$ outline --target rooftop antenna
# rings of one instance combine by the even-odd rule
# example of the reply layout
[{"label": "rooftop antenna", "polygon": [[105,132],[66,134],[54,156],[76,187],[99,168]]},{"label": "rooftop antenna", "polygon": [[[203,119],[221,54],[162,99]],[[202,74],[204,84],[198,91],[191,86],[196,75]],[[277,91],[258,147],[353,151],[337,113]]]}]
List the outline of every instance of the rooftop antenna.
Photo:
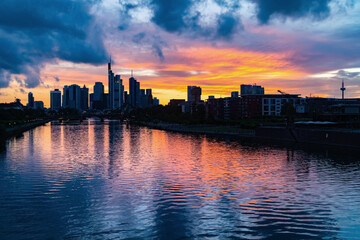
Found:
[{"label": "rooftop antenna", "polygon": [[131,70],[131,77],[133,77],[133,70]]},{"label": "rooftop antenna", "polygon": [[342,92],[342,98],[344,101],[344,93],[346,89],[344,86],[344,81],[342,78],[342,87],[340,89]]}]

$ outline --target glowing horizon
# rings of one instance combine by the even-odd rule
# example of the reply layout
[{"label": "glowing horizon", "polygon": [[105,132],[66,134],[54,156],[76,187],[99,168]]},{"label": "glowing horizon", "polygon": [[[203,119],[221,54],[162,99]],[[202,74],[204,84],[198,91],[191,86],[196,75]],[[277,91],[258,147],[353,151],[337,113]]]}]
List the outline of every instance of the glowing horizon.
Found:
[{"label": "glowing horizon", "polygon": [[[17,6],[18,10],[10,8],[14,2],[5,0],[0,11],[7,19],[0,18],[0,89],[0,102],[12,102],[17,97],[26,105],[28,92],[33,92],[36,101],[43,101],[47,108],[50,104],[50,91],[56,88],[62,91],[64,85],[77,84],[81,86],[86,85],[91,93],[95,82],[102,82],[107,93],[107,63],[111,54],[113,61],[113,70],[115,74],[120,74],[126,91],[131,68],[135,77],[141,84],[141,88],[153,88],[153,94],[163,104],[174,98],[186,99],[187,85],[196,85],[202,88],[202,100],[211,95],[218,97],[230,96],[231,91],[240,91],[240,84],[258,84],[265,88],[266,93],[275,93],[279,90],[304,96],[341,97],[341,81],[345,79],[346,97],[360,97],[360,62],[358,38],[360,2],[355,0],[352,5],[345,1],[321,1],[317,5],[301,0],[294,1],[294,5],[275,1],[269,6],[262,1],[242,0],[240,5],[231,0],[226,3],[209,0],[202,0],[196,3],[179,1],[168,3],[158,0],[149,5],[144,1],[133,2],[126,0],[122,3],[112,0],[106,0],[92,3],[69,0],[57,2],[58,10],[40,2],[31,7],[19,0]],[[40,9],[53,15],[53,20],[48,19],[40,14]],[[27,21],[11,17],[16,15],[21,10]],[[67,4],[72,4],[70,10]]]}]

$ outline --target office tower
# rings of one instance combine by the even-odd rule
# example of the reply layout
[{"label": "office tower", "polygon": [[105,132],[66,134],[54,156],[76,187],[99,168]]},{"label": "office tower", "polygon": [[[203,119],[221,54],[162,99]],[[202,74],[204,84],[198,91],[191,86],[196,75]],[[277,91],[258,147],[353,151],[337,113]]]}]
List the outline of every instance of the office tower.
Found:
[{"label": "office tower", "polygon": [[93,88],[93,101],[103,101],[104,89],[104,85],[100,82],[96,82]]},{"label": "office tower", "polygon": [[129,79],[129,88],[130,102],[129,102],[131,106],[135,107],[136,105],[136,90],[137,82],[136,80],[132,75]]},{"label": "office tower", "polygon": [[114,74],[111,69],[111,58],[108,64],[108,85],[109,91],[108,89],[109,97],[109,108],[112,109],[121,109],[123,106],[123,100],[124,88],[122,80],[119,75],[114,76]]},{"label": "office tower", "polygon": [[71,108],[79,110],[81,110],[81,87],[75,84],[68,87],[68,107]]},{"label": "office tower", "polygon": [[116,75],[114,79],[113,86],[113,95],[112,93],[113,101],[113,108],[111,109],[121,109],[123,106],[123,101],[124,87],[122,83],[123,81],[120,77],[120,75]]},{"label": "office tower", "polygon": [[110,108],[109,103],[110,102],[109,98],[109,94],[108,93],[104,93],[104,96],[103,101],[104,107],[105,109],[109,109]]},{"label": "office tower", "polygon": [[90,93],[89,96],[89,101],[90,101],[89,105],[89,109],[95,109],[94,106],[94,99],[93,101],[94,97],[94,93]]},{"label": "office tower", "polygon": [[62,103],[62,107],[64,108],[68,108],[70,107],[69,104],[69,86],[65,85],[63,89]]},{"label": "office tower", "polygon": [[156,98],[158,97],[154,97],[153,102],[154,107],[155,106],[158,106],[159,104],[159,99]]},{"label": "office tower", "polygon": [[86,110],[88,109],[89,99],[89,90],[84,84],[83,88],[80,89],[80,106],[81,110]]},{"label": "office tower", "polygon": [[28,95],[28,102],[27,106],[30,108],[34,108],[34,98],[32,92],[29,92]]},{"label": "office tower", "polygon": [[193,103],[197,103],[201,101],[201,88],[197,86],[188,86],[187,92],[188,98],[188,102]]},{"label": "office tower", "polygon": [[104,85],[100,82],[96,82],[93,88],[93,94],[90,94],[90,99],[91,105],[90,105],[92,109],[96,109],[101,110],[106,108],[106,101],[104,98]]},{"label": "office tower", "polygon": [[148,107],[151,107],[153,104],[153,102],[152,89],[146,89],[147,104]]},{"label": "office tower", "polygon": [[51,110],[57,110],[61,108],[61,91],[58,90],[60,89],[55,89],[54,91],[50,91],[50,106]]},{"label": "office tower", "polygon": [[260,86],[255,85],[246,85],[242,84],[240,87],[240,94],[241,96],[248,95],[264,95],[264,88]]},{"label": "office tower", "polygon": [[140,82],[136,81],[136,88],[135,92],[136,96],[135,105],[137,107],[141,107],[141,93],[140,86]]},{"label": "office tower", "polygon": [[146,94],[145,89],[140,89],[140,95],[141,99],[140,106],[138,107],[145,108],[147,107],[147,98]]},{"label": "office tower", "polygon": [[108,106],[110,109],[114,109],[114,78],[114,74],[111,69],[111,58],[110,61],[108,64],[108,86],[109,102]]},{"label": "office tower", "polygon": [[129,95],[127,91],[124,91],[124,97],[123,95],[124,100],[123,98],[124,105],[130,105],[130,100]]},{"label": "office tower", "polygon": [[239,96],[239,92],[238,91],[234,91],[232,92],[231,93],[231,98],[238,98]]}]

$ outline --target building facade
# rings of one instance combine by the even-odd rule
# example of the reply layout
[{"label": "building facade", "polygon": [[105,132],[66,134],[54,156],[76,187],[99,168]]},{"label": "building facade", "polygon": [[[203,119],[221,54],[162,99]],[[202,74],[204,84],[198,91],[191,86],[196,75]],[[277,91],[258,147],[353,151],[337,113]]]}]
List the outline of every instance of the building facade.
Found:
[{"label": "building facade", "polygon": [[250,95],[263,95],[265,93],[264,88],[255,84],[253,85],[248,85],[242,84],[244,85],[240,85],[240,94],[241,96]]},{"label": "building facade", "polygon": [[59,110],[61,107],[61,91],[58,89],[54,89],[56,90],[50,91],[50,106],[51,110]]},{"label": "building facade", "polygon": [[34,93],[30,92],[28,94],[28,102],[27,107],[30,108],[34,108],[34,99],[33,94]]}]

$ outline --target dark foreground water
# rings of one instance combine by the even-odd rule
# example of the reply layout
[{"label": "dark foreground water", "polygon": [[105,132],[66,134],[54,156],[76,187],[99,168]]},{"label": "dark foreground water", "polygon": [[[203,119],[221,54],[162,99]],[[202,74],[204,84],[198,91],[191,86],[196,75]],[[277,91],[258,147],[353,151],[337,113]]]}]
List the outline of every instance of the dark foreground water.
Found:
[{"label": "dark foreground water", "polygon": [[9,139],[6,152],[0,153],[0,239],[184,239],[188,238],[209,239],[241,238],[248,239],[360,239],[360,156],[354,152],[334,154],[325,150],[311,151],[242,143],[201,136],[181,134],[149,129],[136,126],[127,126],[117,122],[102,123],[89,121],[79,125],[63,125],[49,124],[24,133],[24,137]]}]

